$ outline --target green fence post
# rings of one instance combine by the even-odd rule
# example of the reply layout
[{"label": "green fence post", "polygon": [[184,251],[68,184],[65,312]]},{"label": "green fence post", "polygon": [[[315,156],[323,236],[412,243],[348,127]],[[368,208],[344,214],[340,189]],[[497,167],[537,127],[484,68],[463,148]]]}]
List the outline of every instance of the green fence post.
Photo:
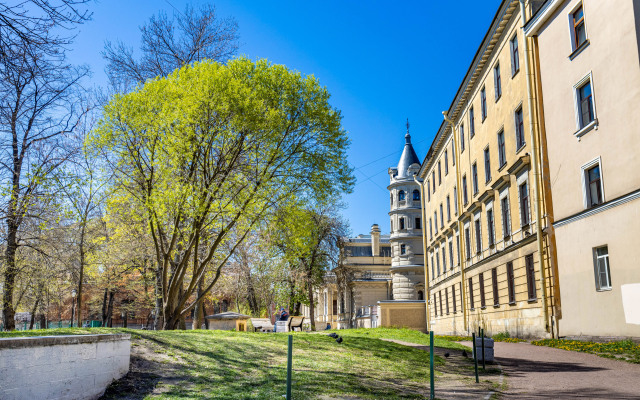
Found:
[{"label": "green fence post", "polygon": [[433,331],[430,331],[430,400],[431,400],[435,399],[434,388],[434,335]]},{"label": "green fence post", "polygon": [[479,383],[478,370],[477,356],[476,345],[476,336],[475,331],[473,334],[472,332],[473,348],[473,353],[474,363],[475,375],[476,383]]},{"label": "green fence post", "polygon": [[288,353],[287,376],[287,383],[286,400],[291,400],[291,388],[292,366],[292,350],[293,336],[289,334],[288,339]]},{"label": "green fence post", "polygon": [[482,336],[481,340],[482,344],[482,359],[483,371],[486,371],[485,356],[485,350],[484,333],[484,329],[482,329],[481,332]]}]

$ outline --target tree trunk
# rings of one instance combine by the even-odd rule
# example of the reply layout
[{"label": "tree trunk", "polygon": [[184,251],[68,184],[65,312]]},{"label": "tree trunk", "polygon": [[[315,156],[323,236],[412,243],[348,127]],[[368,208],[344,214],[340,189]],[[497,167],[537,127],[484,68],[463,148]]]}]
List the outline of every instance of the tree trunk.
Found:
[{"label": "tree trunk", "polygon": [[247,299],[252,316],[259,316],[259,309],[258,305],[257,298],[253,284],[253,281],[250,268],[246,265],[245,272],[245,277],[247,284]]},{"label": "tree trunk", "polygon": [[307,285],[308,289],[309,307],[309,311],[310,325],[311,331],[315,331],[316,329],[315,322],[315,318],[314,314],[315,310],[314,305],[313,286],[311,283],[311,272],[309,272],[308,277],[309,281]]},{"label": "tree trunk", "polygon": [[107,310],[107,326],[112,328],[113,324],[112,318],[113,312],[113,308],[115,293],[114,291],[110,291],[109,294],[109,298]]},{"label": "tree trunk", "polygon": [[300,316],[301,310],[301,302],[295,302],[294,308],[291,314],[291,315]]},{"label": "tree trunk", "polygon": [[106,327],[107,325],[107,317],[108,319],[107,308],[108,290],[109,289],[105,288],[104,292],[102,310],[102,327]]},{"label": "tree trunk", "polygon": [[10,204],[9,216],[7,220],[7,241],[5,253],[5,259],[6,267],[4,275],[4,281],[3,311],[4,329],[10,331],[15,329],[15,311],[13,305],[13,294],[15,287],[15,281],[18,271],[16,264],[17,238],[17,232],[18,226],[15,220],[13,207],[13,200]]},{"label": "tree trunk", "polygon": [[40,323],[40,329],[47,329],[47,323],[46,318],[44,313],[42,313],[39,315]]},{"label": "tree trunk", "polygon": [[[194,309],[194,315],[192,329],[201,329],[204,319],[204,312],[203,307],[204,299],[201,299],[196,305]],[[201,296],[202,290],[202,282],[198,283],[197,296]]]},{"label": "tree trunk", "polygon": [[77,322],[77,327],[82,327],[82,309],[83,279],[85,260],[86,255],[84,249],[85,228],[83,224],[81,232],[80,242],[79,246],[80,260],[80,266],[78,286],[77,297],[77,310],[76,314]]},{"label": "tree trunk", "polygon": [[34,325],[35,320],[35,316],[40,299],[38,298],[37,297],[33,308],[31,314],[31,318],[29,328],[29,330],[32,330]]}]

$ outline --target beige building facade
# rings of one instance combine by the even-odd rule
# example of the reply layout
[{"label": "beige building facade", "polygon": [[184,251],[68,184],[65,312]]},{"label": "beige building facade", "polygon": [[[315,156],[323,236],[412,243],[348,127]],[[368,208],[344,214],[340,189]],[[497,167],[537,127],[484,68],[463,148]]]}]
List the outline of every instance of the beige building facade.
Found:
[{"label": "beige building facade", "polygon": [[526,33],[535,43],[543,102],[544,122],[553,206],[553,229],[556,237],[559,280],[563,302],[562,319],[559,324],[559,335],[571,337],[640,337],[640,258],[638,252],[640,241],[640,115],[637,108],[640,104],[640,1],[549,0],[526,26]]},{"label": "beige building facade", "polygon": [[428,277],[428,328],[439,334],[467,334],[482,326],[489,335],[504,332],[520,337],[540,337],[551,336],[559,312],[553,244],[553,239],[547,234],[550,222],[546,215],[548,206],[540,173],[538,96],[531,61],[531,48],[524,38],[522,11],[529,16],[538,8],[527,4],[521,8],[520,2],[504,0],[501,5],[439,129],[419,172],[423,184],[425,217],[424,231],[426,246],[424,254]]}]

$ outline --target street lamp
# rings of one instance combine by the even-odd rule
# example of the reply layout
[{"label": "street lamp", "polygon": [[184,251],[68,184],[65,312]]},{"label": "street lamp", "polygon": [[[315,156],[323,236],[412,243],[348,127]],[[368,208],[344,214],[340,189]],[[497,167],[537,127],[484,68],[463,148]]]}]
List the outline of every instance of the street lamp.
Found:
[{"label": "street lamp", "polygon": [[75,288],[71,290],[72,299],[72,303],[71,316],[70,327],[73,327],[73,323],[75,316],[75,302],[77,294],[77,290]]}]

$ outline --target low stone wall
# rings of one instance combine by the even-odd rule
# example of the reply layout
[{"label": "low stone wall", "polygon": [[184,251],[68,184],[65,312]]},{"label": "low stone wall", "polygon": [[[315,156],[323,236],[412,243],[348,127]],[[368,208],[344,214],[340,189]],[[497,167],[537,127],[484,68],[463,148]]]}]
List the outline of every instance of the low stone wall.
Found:
[{"label": "low stone wall", "polygon": [[129,368],[131,343],[129,334],[78,335],[8,338],[0,339],[0,400],[45,399],[57,400],[96,399],[100,397],[111,382],[127,374]]}]

